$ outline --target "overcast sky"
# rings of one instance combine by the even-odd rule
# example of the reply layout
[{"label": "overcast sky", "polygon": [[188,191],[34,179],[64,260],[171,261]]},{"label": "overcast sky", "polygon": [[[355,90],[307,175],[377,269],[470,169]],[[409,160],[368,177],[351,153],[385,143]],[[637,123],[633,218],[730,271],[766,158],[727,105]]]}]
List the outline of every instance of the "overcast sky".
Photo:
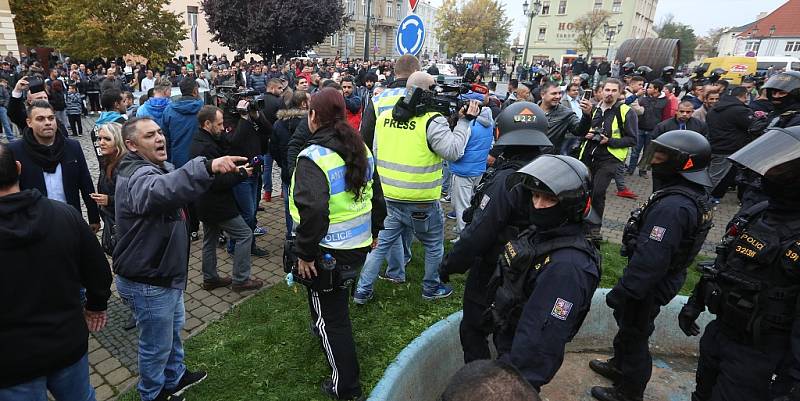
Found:
[{"label": "overcast sky", "polygon": [[[673,14],[676,21],[693,26],[696,34],[701,35],[707,34],[710,29],[723,26],[737,26],[746,24],[753,21],[761,11],[771,12],[788,0],[659,0],[655,19],[656,23],[660,22],[665,15]],[[499,0],[506,5],[506,14],[514,19],[512,35],[512,39],[518,35],[523,35],[528,23],[522,13],[522,3],[526,0]],[[442,0],[428,0],[434,5],[441,5]],[[571,0],[575,1],[591,1],[589,0]],[[528,0],[529,4],[533,0]]]}]

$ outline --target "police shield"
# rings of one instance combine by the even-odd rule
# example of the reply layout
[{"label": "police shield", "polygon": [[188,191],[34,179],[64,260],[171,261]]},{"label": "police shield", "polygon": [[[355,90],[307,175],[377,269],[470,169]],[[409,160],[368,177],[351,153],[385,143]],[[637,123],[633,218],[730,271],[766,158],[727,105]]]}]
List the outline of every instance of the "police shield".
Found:
[{"label": "police shield", "polygon": [[775,128],[770,130],[752,142],[727,158],[763,176],[771,169],[775,167],[794,160],[800,159],[800,127],[791,127],[786,129],[782,128]]}]

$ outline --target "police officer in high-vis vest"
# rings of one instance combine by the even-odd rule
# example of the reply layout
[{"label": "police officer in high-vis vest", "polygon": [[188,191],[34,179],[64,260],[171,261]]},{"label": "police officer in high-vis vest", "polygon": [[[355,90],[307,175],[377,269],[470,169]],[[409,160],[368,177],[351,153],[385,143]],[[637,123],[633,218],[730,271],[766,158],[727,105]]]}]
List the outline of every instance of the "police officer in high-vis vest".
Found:
[{"label": "police officer in high-vis vest", "polygon": [[487,286],[496,268],[497,259],[506,243],[514,238],[529,225],[531,203],[529,192],[520,186],[513,188],[507,186],[508,177],[537,157],[553,147],[547,136],[548,122],[544,112],[536,104],[529,102],[515,102],[502,111],[496,120],[498,136],[495,147],[502,150],[491,169],[485,174],[477,186],[469,207],[463,214],[466,224],[458,240],[442,262],[439,271],[442,281],[449,282],[449,274],[460,274],[468,271],[464,292],[463,313],[459,332],[465,363],[480,359],[490,359],[491,355],[487,337],[492,330],[483,323],[483,314],[488,307]]},{"label": "police officer in high-vis vest", "polygon": [[[354,297],[354,303],[365,304],[373,297],[373,285],[387,252],[406,228],[411,229],[425,248],[425,272],[422,285],[422,297],[430,301],[451,295],[452,289],[440,282],[437,270],[443,256],[444,225],[441,206],[438,201],[441,192],[443,160],[456,160],[463,156],[468,137],[469,120],[476,118],[480,110],[479,102],[471,101],[469,106],[459,110],[460,117],[453,131],[445,117],[435,111],[414,107],[414,112],[398,120],[400,109],[388,108],[380,112],[376,125],[373,150],[387,205],[387,217],[384,223],[385,228],[380,233],[376,250],[370,253],[362,271]],[[407,81],[407,94],[419,93],[416,89],[430,91],[435,83],[433,77],[424,72],[419,71],[412,74]],[[400,100],[396,107],[406,103]]]},{"label": "police officer in high-vis vest", "polygon": [[566,345],[578,331],[590,307],[593,294],[599,283],[601,274],[599,250],[586,238],[583,222],[589,211],[590,177],[587,167],[573,157],[558,155],[542,155],[511,176],[507,185],[520,187],[527,195],[530,226],[516,238],[505,244],[489,289],[490,308],[487,314],[494,326],[494,340],[500,360],[512,364],[537,391],[552,379],[562,364]]},{"label": "police officer in high-vis vest", "polygon": [[675,130],[667,132],[652,140],[639,168],[651,166],[655,191],[642,206],[633,211],[623,231],[621,254],[628,257],[628,263],[621,278],[606,297],[606,304],[614,310],[613,314],[618,326],[618,332],[613,341],[614,355],[609,361],[593,360],[589,365],[591,369],[613,381],[614,387],[592,387],[591,395],[602,401],[641,401],[652,371],[652,360],[647,341],[654,330],[654,321],[661,308],[672,300],[684,284],[689,266],[701,248],[712,225],[713,209],[708,192],[711,183],[707,168],[711,157],[710,145],[704,136],[694,131]]},{"label": "police officer in high-vis vest", "polygon": [[717,248],[717,257],[712,266],[705,267],[701,278],[679,316],[680,327],[688,335],[698,335],[700,330],[694,321],[707,308],[716,318],[706,326],[700,342],[696,389],[692,396],[692,401],[800,401],[800,308],[800,148],[800,127],[771,129],[729,157],[731,161],[758,174],[767,200],[741,210],[727,226],[726,232]]},{"label": "police officer in high-vis vest", "polygon": [[[615,174],[627,158],[630,148],[636,144],[638,132],[638,119],[636,113],[619,98],[624,85],[619,80],[611,78],[605,81],[602,90],[602,100],[593,111],[591,126],[592,130],[584,136],[579,155],[579,159],[586,164],[592,173],[593,183],[591,198],[593,210],[601,220],[604,212],[607,188]],[[595,237],[600,235],[600,224],[592,224],[592,233]]]},{"label": "police officer in high-vis vest", "polygon": [[318,336],[332,370],[332,375],[322,383],[322,390],[330,397],[342,400],[359,399],[362,395],[359,372],[348,307],[350,290],[382,224],[385,214],[385,206],[380,185],[375,174],[374,158],[345,118],[345,105],[342,93],[330,87],[313,94],[309,104],[308,124],[312,134],[305,148],[299,155],[290,190],[290,213],[294,222],[295,236],[294,252],[298,259],[292,271],[296,279],[308,287],[308,296],[314,333]]}]

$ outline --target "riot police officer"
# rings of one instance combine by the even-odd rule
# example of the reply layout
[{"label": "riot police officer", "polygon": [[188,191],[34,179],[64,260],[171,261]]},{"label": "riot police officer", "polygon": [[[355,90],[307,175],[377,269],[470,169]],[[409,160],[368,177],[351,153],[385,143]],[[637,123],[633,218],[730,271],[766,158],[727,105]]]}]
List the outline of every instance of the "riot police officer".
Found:
[{"label": "riot police officer", "polygon": [[614,311],[614,316],[619,328],[613,342],[614,354],[609,361],[590,361],[590,369],[614,381],[614,387],[592,387],[591,394],[601,401],[641,401],[652,370],[652,361],[647,341],[654,329],[654,321],[662,306],[667,304],[677,293],[686,279],[686,268],[698,253],[712,224],[712,208],[707,191],[711,184],[707,169],[711,155],[710,145],[702,135],[693,131],[675,130],[664,133],[652,141],[643,162],[652,166],[655,191],[641,207],[633,211],[623,232],[621,254],[630,260],[619,281],[607,295],[606,302]]},{"label": "riot police officer", "polygon": [[674,74],[675,76],[675,70],[674,66],[665,66],[662,70],[661,79],[665,84],[671,84],[673,88],[673,92],[675,96],[678,96],[681,91],[681,87],[675,79]]},{"label": "riot police officer", "polygon": [[706,306],[717,318],[707,325],[700,342],[696,389],[692,401],[765,401],[781,394],[773,375],[784,376],[783,381],[789,381],[789,394],[777,399],[783,401],[800,400],[800,329],[797,317],[797,303],[800,290],[800,180],[800,127],[773,128],[729,157],[734,162],[760,175],[767,200],[743,210],[728,224],[726,233],[717,249],[717,257],[712,267],[708,267],[679,315],[680,328],[688,335],[697,335],[700,329],[694,322]]},{"label": "riot police officer", "polygon": [[587,239],[583,221],[589,210],[591,187],[589,170],[583,163],[569,156],[555,155],[542,155],[511,176],[509,185],[521,187],[532,205],[528,208],[532,225],[504,246],[489,292],[491,301],[490,315],[495,326],[494,339],[500,360],[514,366],[537,391],[552,379],[563,362],[565,347],[578,331],[589,309],[601,275],[599,250]]},{"label": "riot police officer", "polygon": [[[773,128],[786,128],[800,125],[800,72],[794,71],[786,71],[773,76],[761,87],[766,90],[767,97],[774,108],[772,112],[767,115],[753,121],[749,131],[752,136],[756,137]],[[750,170],[741,168],[737,173],[737,184],[743,187],[741,202],[741,210],[745,209],[767,199],[761,188],[761,177]]]},{"label": "riot police officer", "polygon": [[470,206],[463,214],[466,227],[462,230],[460,237],[439,267],[439,274],[442,281],[447,282],[450,274],[469,272],[465,285],[463,303],[463,316],[460,326],[460,336],[465,363],[480,359],[491,358],[487,337],[490,332],[483,324],[483,315],[488,306],[487,297],[487,285],[495,269],[497,258],[506,242],[514,238],[528,225],[530,198],[521,188],[510,189],[506,184],[507,177],[553,146],[546,134],[548,127],[547,117],[540,107],[530,102],[516,102],[501,112],[497,119],[496,125],[500,136],[494,146],[502,151],[491,169],[486,173],[477,187]]}]

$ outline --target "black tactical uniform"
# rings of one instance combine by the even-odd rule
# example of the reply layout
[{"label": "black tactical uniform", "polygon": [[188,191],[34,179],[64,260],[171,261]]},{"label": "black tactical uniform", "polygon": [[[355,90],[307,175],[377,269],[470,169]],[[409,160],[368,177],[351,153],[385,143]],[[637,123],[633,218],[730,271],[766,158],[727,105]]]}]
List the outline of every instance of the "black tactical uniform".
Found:
[{"label": "black tactical uniform", "polygon": [[469,272],[464,290],[463,315],[460,327],[460,336],[465,363],[480,359],[491,358],[487,337],[492,329],[483,325],[483,315],[488,306],[487,299],[487,285],[495,269],[497,260],[505,243],[514,238],[528,225],[530,194],[520,188],[508,189],[505,179],[552,146],[546,134],[548,123],[544,112],[535,104],[528,102],[517,102],[503,110],[496,121],[500,136],[496,144],[504,151],[497,159],[493,168],[486,173],[477,187],[470,206],[464,213],[464,219],[467,224],[460,234],[460,238],[444,259],[439,269],[440,278],[444,282],[449,282],[449,274]]},{"label": "black tactical uniform", "polygon": [[678,97],[681,91],[681,87],[674,77],[675,72],[675,68],[672,66],[667,66],[662,69],[661,79],[665,85],[669,84],[673,86],[673,94]]},{"label": "black tactical uniform", "polygon": [[712,208],[706,188],[711,185],[707,170],[711,154],[709,142],[701,135],[693,131],[676,130],[665,133],[653,140],[642,163],[652,165],[655,193],[638,209],[634,210],[624,230],[621,253],[630,259],[619,281],[606,297],[607,304],[612,308],[619,330],[613,341],[614,356],[606,362],[597,360],[590,362],[591,369],[615,382],[613,388],[593,387],[591,391],[594,397],[603,401],[618,401],[641,400],[652,372],[652,360],[647,342],[654,329],[654,321],[662,306],[667,304],[678,293],[686,278],[686,269],[698,253],[711,227]]},{"label": "black tactical uniform", "polygon": [[567,156],[542,155],[510,177],[510,185],[517,181],[528,195],[526,200],[530,205],[535,194],[557,198],[559,203],[547,208],[529,207],[532,224],[515,239],[505,244],[490,285],[489,296],[492,302],[488,315],[495,327],[494,340],[500,360],[512,364],[537,391],[552,379],[562,364],[566,345],[578,331],[590,307],[593,294],[600,280],[600,255],[597,249],[586,237],[583,221],[588,209],[591,187],[589,169],[578,160]]},{"label": "black tactical uniform", "polygon": [[728,158],[762,176],[763,190],[768,200],[743,210],[729,223],[726,233],[717,249],[717,257],[712,266],[708,266],[689,300],[679,315],[680,326],[687,335],[697,335],[700,328],[693,322],[706,307],[717,317],[706,328],[700,342],[700,355],[697,372],[697,385],[693,401],[766,401],[783,394],[778,400],[800,400],[800,320],[796,319],[798,296],[800,292],[800,184],[800,127],[772,129]]},{"label": "black tactical uniform", "polygon": [[[754,120],[749,131],[752,136],[757,137],[772,128],[786,128],[800,125],[800,72],[794,71],[787,71],[773,76],[761,87],[766,90],[767,96],[774,108],[766,117]],[[743,187],[741,200],[741,211],[768,199],[761,189],[761,177],[747,169],[739,168],[736,179],[738,186]],[[774,97],[776,91],[783,91],[789,94],[782,97]]]}]

